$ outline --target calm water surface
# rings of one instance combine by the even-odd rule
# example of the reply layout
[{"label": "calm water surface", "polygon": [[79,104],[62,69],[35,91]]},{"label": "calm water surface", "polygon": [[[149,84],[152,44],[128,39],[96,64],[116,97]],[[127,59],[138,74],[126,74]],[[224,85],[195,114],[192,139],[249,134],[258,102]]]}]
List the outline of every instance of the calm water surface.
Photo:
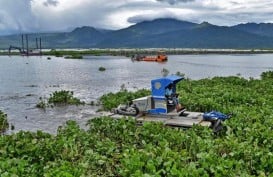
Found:
[{"label": "calm water surface", "polygon": [[[74,95],[84,101],[88,102],[95,101],[97,98],[106,93],[119,91],[122,84],[129,90],[133,90],[150,87],[150,80],[162,76],[161,72],[163,68],[169,70],[170,74],[178,72],[184,73],[186,77],[193,79],[199,79],[217,76],[227,76],[239,74],[246,78],[252,77],[258,79],[262,71],[273,70],[273,54],[264,54],[260,55],[175,55],[169,56],[169,61],[165,63],[141,62],[132,62],[129,58],[117,56],[85,56],[83,60],[66,59],[53,57],[49,60],[45,57],[0,56],[0,109],[8,114],[9,122],[15,126],[15,130],[10,132],[16,132],[20,130],[28,130],[32,131],[41,130],[52,133],[56,132],[58,126],[62,125],[68,120],[76,120],[79,124],[84,125],[91,116],[97,115],[96,110],[99,108],[90,106],[71,106],[50,108],[45,111],[34,107],[39,101],[39,97],[49,98],[49,94],[57,90],[69,90],[74,91]],[[107,71],[103,72],[98,71],[99,66],[105,67]]]}]

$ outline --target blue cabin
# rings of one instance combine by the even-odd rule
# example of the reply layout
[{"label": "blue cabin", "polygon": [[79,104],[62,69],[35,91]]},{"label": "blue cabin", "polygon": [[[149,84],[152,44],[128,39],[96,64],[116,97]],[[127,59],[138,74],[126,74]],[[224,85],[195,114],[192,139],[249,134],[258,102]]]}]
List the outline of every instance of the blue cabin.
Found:
[{"label": "blue cabin", "polygon": [[172,84],[172,93],[175,94],[176,92],[176,84],[185,78],[179,76],[173,75],[169,75],[171,76],[168,76],[152,80],[151,83],[151,95],[149,96],[140,98],[133,100],[134,105],[138,108],[140,112],[146,112],[150,114],[166,114],[175,110],[175,105],[169,102],[170,101],[165,95],[167,87],[171,84]]},{"label": "blue cabin", "polygon": [[172,75],[161,78],[155,79],[151,81],[151,89],[152,97],[157,98],[165,97],[166,88],[171,84],[173,85],[173,93],[176,93],[176,84],[184,78],[176,75]]},{"label": "blue cabin", "polygon": [[172,104],[169,104],[167,99],[165,95],[167,87],[172,84],[172,93],[176,94],[176,84],[184,78],[176,75],[171,75],[169,76],[168,76],[152,80],[151,83],[151,94],[154,105],[154,108],[153,108],[147,111],[152,114],[166,114],[174,110],[175,108],[176,107]]}]

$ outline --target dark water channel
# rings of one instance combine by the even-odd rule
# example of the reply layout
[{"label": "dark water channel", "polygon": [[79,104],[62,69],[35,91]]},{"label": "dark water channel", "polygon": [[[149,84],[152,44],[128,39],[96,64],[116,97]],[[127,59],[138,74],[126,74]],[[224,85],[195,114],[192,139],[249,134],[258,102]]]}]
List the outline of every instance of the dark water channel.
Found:
[{"label": "dark water channel", "polygon": [[[8,114],[8,121],[15,126],[15,130],[8,132],[16,132],[20,130],[28,130],[32,131],[41,130],[52,133],[56,132],[58,126],[62,125],[68,120],[75,120],[83,126],[90,117],[97,115],[96,111],[99,107],[91,106],[68,106],[49,108],[44,111],[35,107],[39,101],[39,97],[49,98],[49,94],[57,90],[69,90],[73,91],[75,96],[88,103],[95,100],[105,93],[119,91],[122,85],[129,90],[133,90],[150,87],[150,80],[162,76],[161,72],[163,68],[169,70],[171,74],[178,72],[184,73],[186,77],[193,79],[200,79],[209,77],[220,76],[240,75],[246,78],[253,77],[258,79],[262,71],[273,70],[273,54],[263,54],[261,55],[177,55],[169,56],[169,61],[165,63],[141,62],[132,62],[129,58],[118,56],[85,56],[83,60],[77,60],[51,57],[51,61],[44,57],[0,56],[0,109]],[[97,69],[100,67],[105,67],[107,71],[101,72]]]}]

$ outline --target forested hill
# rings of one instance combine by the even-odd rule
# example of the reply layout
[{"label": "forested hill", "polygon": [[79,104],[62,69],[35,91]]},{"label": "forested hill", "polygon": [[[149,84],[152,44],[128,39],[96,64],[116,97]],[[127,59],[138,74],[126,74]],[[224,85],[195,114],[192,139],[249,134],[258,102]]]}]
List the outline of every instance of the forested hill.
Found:
[{"label": "forested hill", "polygon": [[[158,19],[151,21],[144,21],[123,29],[112,31],[114,30],[104,30],[86,26],[77,28],[70,32],[58,33],[51,33],[29,34],[29,47],[35,47],[35,37],[42,37],[42,47],[45,48],[123,48],[156,48],[160,47],[173,48],[227,48],[240,49],[253,48],[264,49],[273,48],[273,24],[267,23],[258,24],[254,23],[240,24],[231,27],[213,25],[209,23],[205,22],[199,24],[185,21],[181,21],[173,19]],[[7,49],[10,45],[21,46],[21,36],[19,33],[18,35],[0,36],[0,48]]]}]

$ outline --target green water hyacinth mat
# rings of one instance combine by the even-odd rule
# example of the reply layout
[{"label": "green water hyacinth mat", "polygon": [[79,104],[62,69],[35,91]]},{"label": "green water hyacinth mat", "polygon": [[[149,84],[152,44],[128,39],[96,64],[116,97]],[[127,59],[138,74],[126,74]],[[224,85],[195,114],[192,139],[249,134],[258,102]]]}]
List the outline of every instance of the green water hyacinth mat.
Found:
[{"label": "green water hyacinth mat", "polygon": [[[180,95],[182,104],[192,111],[208,111],[213,108],[223,112],[233,112],[233,118],[224,123],[227,130],[215,135],[210,128],[196,126],[187,130],[166,127],[159,123],[146,123],[142,126],[136,126],[135,120],[131,119],[114,120],[108,117],[100,117],[88,121],[88,128],[83,131],[75,121],[68,121],[65,126],[59,128],[57,134],[53,135],[42,132],[19,132],[15,134],[0,136],[0,171],[1,177],[12,176],[95,176],[209,176],[268,176],[273,175],[273,137],[273,117],[272,112],[273,86],[271,77],[263,77],[259,79],[246,79],[239,77],[217,77],[210,79],[204,79],[196,81],[186,80],[178,84],[177,89]],[[111,93],[113,103],[120,101],[118,94]],[[129,96],[128,100],[132,100],[134,96]],[[125,98],[126,93],[122,92]],[[150,93],[144,90],[145,94]]]}]

